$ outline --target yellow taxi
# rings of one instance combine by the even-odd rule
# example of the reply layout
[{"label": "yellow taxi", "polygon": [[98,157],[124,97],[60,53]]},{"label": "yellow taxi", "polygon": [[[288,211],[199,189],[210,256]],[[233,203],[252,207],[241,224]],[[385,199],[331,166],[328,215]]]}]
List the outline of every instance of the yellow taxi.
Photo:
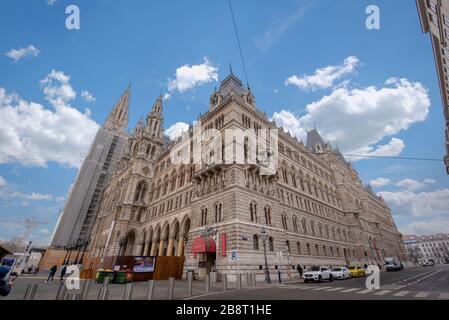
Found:
[{"label": "yellow taxi", "polygon": [[348,268],[353,278],[361,277],[365,277],[365,270],[363,268],[356,266],[352,266]]}]

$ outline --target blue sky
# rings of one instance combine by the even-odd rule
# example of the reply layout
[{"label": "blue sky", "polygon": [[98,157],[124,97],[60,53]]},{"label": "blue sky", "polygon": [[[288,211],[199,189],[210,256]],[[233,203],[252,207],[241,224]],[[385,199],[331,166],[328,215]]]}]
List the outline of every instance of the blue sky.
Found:
[{"label": "blue sky", "polygon": [[[228,73],[230,61],[234,71],[244,81],[244,75],[227,0],[199,1],[93,0],[89,1],[3,0],[0,5],[0,157],[0,240],[22,235],[24,226],[15,222],[32,216],[41,222],[33,232],[33,239],[41,243],[48,241],[80,162],[98,125],[103,123],[116,100],[132,80],[132,95],[130,111],[130,128],[149,111],[156,97],[161,93],[171,95],[165,102],[165,127],[177,124],[170,132],[194,120],[207,109],[210,93]],[[345,153],[354,154],[420,157],[442,159],[444,155],[444,127],[441,102],[429,36],[422,33],[415,3],[407,0],[387,1],[278,1],[234,1],[233,4],[251,87],[259,107],[278,123],[301,138],[314,124],[332,144],[338,144]],[[353,161],[365,183],[372,183],[392,207],[399,229],[405,233],[449,232],[449,185],[442,162],[370,159]],[[66,7],[73,4],[80,8],[81,29],[68,31],[65,26]],[[367,30],[365,8],[372,3],[380,8],[381,30]]]}]

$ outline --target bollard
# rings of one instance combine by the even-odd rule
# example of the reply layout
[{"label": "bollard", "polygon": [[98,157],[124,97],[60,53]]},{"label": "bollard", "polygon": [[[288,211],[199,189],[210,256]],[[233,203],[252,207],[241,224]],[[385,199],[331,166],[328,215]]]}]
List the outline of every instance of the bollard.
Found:
[{"label": "bollard", "polygon": [[124,300],[132,300],[133,291],[134,283],[127,283],[125,289],[123,299]]},{"label": "bollard", "polygon": [[239,274],[235,277],[237,277],[237,289],[242,289],[241,274]]},{"label": "bollard", "polygon": [[193,276],[192,272],[188,272],[187,275],[187,292],[188,296],[192,296],[193,280]]},{"label": "bollard", "polygon": [[100,289],[98,297],[98,300],[107,300],[108,298],[109,292],[108,294],[108,289],[107,287],[104,287],[100,288]]},{"label": "bollard", "polygon": [[174,289],[175,279],[174,277],[170,277],[169,279],[168,288],[168,294],[167,299],[169,300],[173,300],[174,293]]},{"label": "bollard", "polygon": [[227,281],[227,274],[223,274],[223,289],[225,292],[228,288]]},{"label": "bollard", "polygon": [[210,293],[210,276],[208,275],[206,275],[205,280],[206,288],[206,292],[209,293]]},{"label": "bollard", "polygon": [[252,273],[253,279],[253,286],[256,287],[257,285],[257,280],[255,272],[253,275]]},{"label": "bollard", "polygon": [[61,300],[61,295],[63,290],[64,284],[63,282],[60,282],[55,300]]},{"label": "bollard", "polygon": [[155,284],[154,280],[149,280],[148,284],[147,295],[147,300],[152,300],[153,298]]},{"label": "bollard", "polygon": [[85,281],[82,291],[79,297],[79,300],[86,300],[88,299],[88,295],[91,287],[92,281],[93,280],[89,280],[91,279]]},{"label": "bollard", "polygon": [[246,277],[247,287],[251,287],[251,283],[250,274],[248,273],[246,273]]}]

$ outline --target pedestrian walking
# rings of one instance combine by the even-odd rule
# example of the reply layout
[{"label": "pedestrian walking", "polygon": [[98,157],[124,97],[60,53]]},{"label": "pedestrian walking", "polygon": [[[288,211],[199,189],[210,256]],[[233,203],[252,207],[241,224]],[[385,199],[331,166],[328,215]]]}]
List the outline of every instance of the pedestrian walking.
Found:
[{"label": "pedestrian walking", "polygon": [[55,264],[50,270],[49,276],[48,277],[46,281],[47,282],[51,282],[49,283],[53,282],[53,279],[57,271],[57,267]]},{"label": "pedestrian walking", "polygon": [[299,274],[301,280],[302,278],[303,272],[303,268],[298,264],[297,266],[297,270]]},{"label": "pedestrian walking", "polygon": [[364,267],[365,271],[368,267],[368,266],[365,262]]},{"label": "pedestrian walking", "polygon": [[64,265],[62,271],[61,269],[60,279],[61,283],[64,279],[64,277],[67,271],[67,267],[68,266]]}]

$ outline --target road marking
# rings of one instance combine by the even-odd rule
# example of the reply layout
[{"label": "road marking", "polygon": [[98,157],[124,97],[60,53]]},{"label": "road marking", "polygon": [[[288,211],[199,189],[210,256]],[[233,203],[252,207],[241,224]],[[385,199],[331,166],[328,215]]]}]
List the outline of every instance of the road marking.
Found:
[{"label": "road marking", "polygon": [[401,291],[395,294],[394,295],[394,296],[401,297],[402,297],[408,294],[410,291]]},{"label": "road marking", "polygon": [[316,291],[328,289],[333,288],[331,287],[317,287],[319,288],[315,288],[312,290]]},{"label": "road marking", "polygon": [[440,299],[449,300],[449,293],[441,293],[438,297],[438,299]]},{"label": "road marking", "polygon": [[347,288],[343,287],[336,287],[338,288],[329,289],[325,291],[332,292],[342,290]]},{"label": "road marking", "polygon": [[356,293],[359,294],[366,294],[374,291],[371,289],[365,289],[367,290],[363,290]]},{"label": "road marking", "polygon": [[430,292],[420,292],[414,296],[417,298],[425,298],[429,296],[430,294]]},{"label": "road marking", "polygon": [[374,294],[380,296],[381,296],[391,292],[391,290],[384,290],[380,291]]},{"label": "road marking", "polygon": [[349,289],[341,291],[341,292],[346,293],[352,292],[355,291],[360,290],[360,288],[352,288],[350,289]]},{"label": "road marking", "polygon": [[382,289],[389,290],[398,290],[403,288],[407,286],[405,285],[385,285],[387,286],[382,286]]}]

